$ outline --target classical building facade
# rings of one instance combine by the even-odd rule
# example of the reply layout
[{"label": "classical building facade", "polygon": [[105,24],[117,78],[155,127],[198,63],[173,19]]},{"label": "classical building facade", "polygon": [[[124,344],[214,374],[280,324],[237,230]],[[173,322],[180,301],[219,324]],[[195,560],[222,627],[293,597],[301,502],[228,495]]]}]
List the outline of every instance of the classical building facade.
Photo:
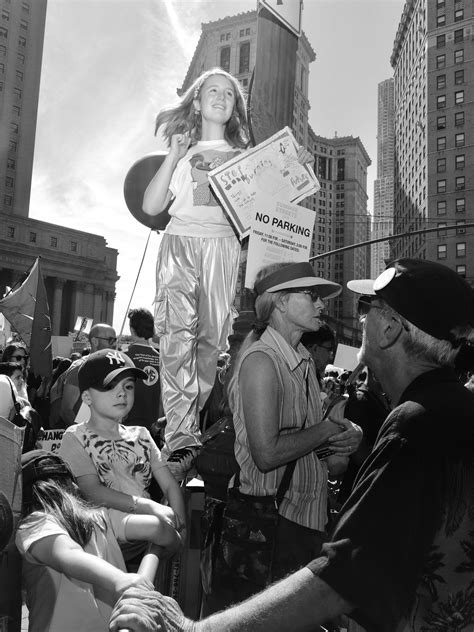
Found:
[{"label": "classical building facade", "polygon": [[[439,228],[437,232],[411,236],[392,242],[392,256],[417,256],[440,261],[474,283],[474,229],[462,226],[473,217],[474,199],[474,27],[473,2],[466,0],[407,0],[398,29],[391,59],[395,83],[395,135],[394,232],[409,232],[426,228]],[[458,226],[455,230],[443,230],[447,224]]]},{"label": "classical building facade", "polygon": [[[394,79],[390,78],[378,84],[377,135],[377,177],[374,183],[374,206],[372,220],[372,239],[379,239],[393,234],[394,190]],[[388,240],[371,245],[371,278],[376,278],[385,268],[386,261],[390,258],[390,246]]]},{"label": "classical building facade", "polygon": [[115,292],[117,251],[108,247],[103,237],[47,223],[29,218],[31,182],[46,13],[46,0],[1,0],[0,19],[0,296],[21,279],[37,257],[41,255],[42,269],[47,291],[52,321],[52,334],[64,335],[73,329],[77,316],[86,316],[95,320],[112,323]]}]

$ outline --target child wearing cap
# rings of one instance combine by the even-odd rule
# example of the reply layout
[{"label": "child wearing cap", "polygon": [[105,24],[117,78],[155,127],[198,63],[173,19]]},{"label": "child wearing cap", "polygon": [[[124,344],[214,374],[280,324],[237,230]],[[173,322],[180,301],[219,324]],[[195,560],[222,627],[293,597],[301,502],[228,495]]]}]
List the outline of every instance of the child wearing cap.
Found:
[{"label": "child wearing cap", "polygon": [[132,586],[139,586],[145,589],[153,589],[153,584],[136,574],[127,573],[120,549],[105,511],[88,504],[82,496],[66,463],[57,455],[41,450],[35,450],[24,454],[22,458],[23,492],[23,516],[16,535],[16,544],[24,559],[23,570],[23,582],[26,589],[26,601],[29,611],[29,632],[59,632],[85,630],[89,632],[106,632],[112,607],[123,591]]},{"label": "child wearing cap", "polygon": [[[63,435],[60,454],[70,466],[79,487],[87,499],[99,505],[106,507],[115,532],[124,552],[126,560],[134,557],[133,541],[150,541],[162,546],[164,554],[171,555],[180,548],[185,524],[184,500],[179,486],[169,470],[148,430],[141,426],[126,426],[121,423],[133,406],[134,400],[135,379],[146,379],[146,373],[135,366],[129,357],[115,350],[104,349],[89,355],[77,374],[83,402],[90,407],[90,418],[87,422],[70,426]],[[153,475],[170,506],[165,506],[150,499],[147,489]]]}]

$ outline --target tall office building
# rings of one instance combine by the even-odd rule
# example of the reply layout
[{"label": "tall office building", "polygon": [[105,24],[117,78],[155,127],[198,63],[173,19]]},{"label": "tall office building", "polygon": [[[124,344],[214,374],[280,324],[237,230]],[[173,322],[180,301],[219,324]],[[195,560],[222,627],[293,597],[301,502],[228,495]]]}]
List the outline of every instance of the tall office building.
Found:
[{"label": "tall office building", "polygon": [[29,218],[30,195],[45,26],[47,0],[0,0],[0,269],[0,297],[21,278],[39,255],[42,259],[42,269],[49,302],[53,334],[63,335],[72,330],[77,316],[86,316],[98,321],[112,322],[115,294],[117,250],[107,247],[104,237],[70,229]]},{"label": "tall office building", "polygon": [[[474,27],[473,2],[466,0],[407,0],[396,35],[391,61],[394,70],[395,88],[395,207],[394,232],[409,232],[424,228],[439,228],[437,232],[420,235],[408,236],[392,243],[392,256],[417,256],[440,261],[458,272],[472,283],[474,279],[474,230],[462,226],[471,215],[474,204]],[[454,230],[444,230],[446,224],[459,226]]]},{"label": "tall office building", "polygon": [[[374,205],[372,221],[372,239],[379,239],[393,234],[394,181],[394,79],[390,78],[378,84],[377,150],[377,177],[374,183]],[[374,243],[371,247],[371,278],[376,278],[385,268],[385,263],[390,257],[390,250],[389,241]]]},{"label": "tall office building", "polygon": [[[330,139],[317,136],[310,127],[309,148],[315,157],[315,171],[322,188],[314,198],[316,217],[312,250],[315,255],[368,240],[370,233],[370,217],[367,211],[367,170],[371,161],[359,137],[335,137]],[[343,293],[330,302],[330,315],[346,327],[357,327],[354,305],[354,295],[346,289],[346,281],[356,278],[368,278],[370,270],[370,248],[364,247],[349,250],[315,260],[315,270],[318,276],[330,279],[344,286]],[[353,338],[352,332],[347,331],[344,338]]]}]

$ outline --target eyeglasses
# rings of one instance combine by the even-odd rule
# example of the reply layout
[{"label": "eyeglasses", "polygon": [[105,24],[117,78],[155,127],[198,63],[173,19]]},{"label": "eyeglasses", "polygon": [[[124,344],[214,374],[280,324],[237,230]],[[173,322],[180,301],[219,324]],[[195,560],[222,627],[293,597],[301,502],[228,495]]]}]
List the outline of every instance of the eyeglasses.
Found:
[{"label": "eyeglasses", "polygon": [[25,361],[27,360],[29,356],[27,355],[13,355],[12,354],[11,359],[16,361],[25,360]]},{"label": "eyeglasses", "polygon": [[288,290],[287,289],[288,293],[299,293],[304,294],[310,296],[310,297],[313,303],[319,300],[322,300],[316,289],[312,288],[293,288]]},{"label": "eyeglasses", "polygon": [[117,340],[117,337],[108,337],[96,336],[92,336],[95,338],[105,340],[111,345],[112,345],[116,344]]}]

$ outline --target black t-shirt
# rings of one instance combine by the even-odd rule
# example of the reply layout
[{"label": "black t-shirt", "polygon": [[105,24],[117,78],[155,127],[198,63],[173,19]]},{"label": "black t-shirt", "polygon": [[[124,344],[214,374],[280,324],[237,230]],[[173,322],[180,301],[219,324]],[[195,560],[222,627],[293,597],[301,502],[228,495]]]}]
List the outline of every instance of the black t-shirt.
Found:
[{"label": "black t-shirt", "polygon": [[143,426],[150,430],[151,425],[157,420],[161,413],[160,402],[161,393],[159,375],[159,366],[160,358],[159,353],[155,348],[150,345],[139,343],[135,343],[130,345],[126,353],[133,361],[136,366],[146,372],[148,377],[147,380],[136,379],[135,388],[135,399],[133,407],[124,423],[127,425],[138,425]]},{"label": "black t-shirt", "polygon": [[383,425],[373,451],[364,463],[355,481],[353,492],[343,507],[332,540],[323,547],[324,558],[311,562],[309,568],[357,609],[350,615],[370,632],[427,632],[433,630],[451,630],[472,632],[474,619],[474,451],[474,394],[465,389],[449,369],[437,369],[417,377],[405,391],[398,406],[393,410]]}]

